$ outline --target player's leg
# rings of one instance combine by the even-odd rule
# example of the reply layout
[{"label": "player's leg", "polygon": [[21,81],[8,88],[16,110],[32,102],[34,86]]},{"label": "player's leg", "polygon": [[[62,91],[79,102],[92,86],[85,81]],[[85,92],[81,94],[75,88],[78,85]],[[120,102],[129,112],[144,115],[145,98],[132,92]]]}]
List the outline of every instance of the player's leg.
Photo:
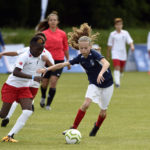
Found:
[{"label": "player's leg", "polygon": [[1,127],[6,127],[9,122],[9,121],[15,110],[18,104],[17,102],[13,102],[12,106],[11,107],[7,116],[3,119],[1,123]]},{"label": "player's leg", "polygon": [[124,69],[126,62],[127,61],[120,61],[120,71],[122,77],[123,75]]},{"label": "player's leg", "polygon": [[33,98],[31,99],[33,99],[32,104],[32,109],[33,113],[35,109],[34,106],[34,99],[38,91],[38,88],[31,87],[29,88],[31,93],[32,93]]},{"label": "player's leg", "polygon": [[[77,129],[80,123],[84,117],[86,112],[86,111],[90,105],[90,103],[93,101],[89,98],[85,98],[85,100],[81,107],[78,111],[73,124],[70,128],[71,129]],[[65,132],[64,130],[62,134],[65,135],[65,133],[69,130],[65,130]]]},{"label": "player's leg", "polygon": [[53,74],[50,78],[50,86],[48,94],[47,102],[46,107],[47,110],[50,110],[51,109],[50,106],[53,100],[56,93],[56,88],[59,77],[58,77],[54,75]]},{"label": "player's leg", "polygon": [[48,71],[43,78],[41,84],[41,97],[40,106],[43,108],[45,105],[45,101],[47,88],[49,83],[49,76],[50,78],[49,73]]},{"label": "player's leg", "polygon": [[120,60],[114,59],[113,59],[114,73],[115,86],[118,87],[120,87]]},{"label": "player's leg", "polygon": [[72,128],[75,128],[76,129],[79,125],[84,116],[86,112],[86,111],[90,105],[92,101],[96,103],[98,103],[97,100],[96,98],[95,100],[96,94],[97,96],[98,89],[95,85],[91,84],[90,84],[87,89],[85,97],[85,100],[80,109],[79,109],[73,124]]},{"label": "player's leg", "polygon": [[84,116],[86,112],[86,111],[90,105],[90,103],[93,101],[89,98],[86,98],[80,109],[78,111],[73,124],[72,128],[77,129]]},{"label": "player's leg", "polygon": [[8,134],[8,136],[4,137],[2,140],[2,141],[7,142],[17,142],[17,141],[13,139],[14,135],[18,133],[23,127],[28,119],[32,114],[33,113],[32,108],[32,99],[33,97],[31,92],[29,88],[21,88],[19,89],[18,87],[18,92],[17,96],[18,96],[17,102],[21,105],[22,109],[22,113],[17,120],[15,124],[11,130]]},{"label": "player's leg", "polygon": [[0,118],[5,118],[8,114],[9,111],[11,107],[13,102],[15,101],[17,97],[16,92],[16,88],[5,83],[2,88],[1,91],[1,97],[3,102],[2,107],[0,111]]},{"label": "player's leg", "polygon": [[107,109],[111,99],[113,92],[113,85],[109,87],[104,89],[100,89],[101,95],[100,100],[99,98],[99,103],[98,103],[100,107],[101,108],[100,113],[96,122],[94,125],[94,126],[89,135],[90,136],[96,136],[97,131],[98,131],[106,117],[106,115]]},{"label": "player's leg", "polygon": [[7,116],[12,104],[11,103],[3,102],[2,107],[0,111],[0,118],[2,118],[2,119],[6,117]]},{"label": "player's leg", "polygon": [[[51,109],[50,106],[51,105],[53,100],[56,93],[56,87],[59,79],[62,73],[63,69],[62,67],[61,69],[59,69],[53,72],[51,72],[50,83],[50,88],[48,94],[47,102],[46,107],[47,110],[50,110]],[[55,61],[55,64],[60,63],[65,61]]]},{"label": "player's leg", "polygon": [[[26,123],[26,122],[28,119],[32,114],[33,113],[32,108],[32,99],[28,98],[24,98],[26,99],[20,99],[19,102],[22,108],[22,113],[17,120],[15,124],[11,130],[8,134],[7,138],[10,139],[8,140],[12,140],[15,134],[16,134],[23,128]],[[4,141],[5,141],[4,139],[6,139],[6,137],[3,138]],[[9,141],[12,142],[14,141]]]}]

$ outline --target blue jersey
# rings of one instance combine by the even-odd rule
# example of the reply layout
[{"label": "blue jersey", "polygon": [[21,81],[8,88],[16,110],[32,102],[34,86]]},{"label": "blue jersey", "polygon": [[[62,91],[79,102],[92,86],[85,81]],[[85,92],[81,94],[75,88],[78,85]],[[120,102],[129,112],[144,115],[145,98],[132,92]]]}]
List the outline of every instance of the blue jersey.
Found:
[{"label": "blue jersey", "polygon": [[112,75],[110,69],[107,70],[103,75],[103,76],[105,80],[100,84],[97,83],[97,78],[102,68],[102,64],[100,62],[101,59],[104,58],[102,55],[94,50],[91,50],[90,53],[86,59],[82,54],[79,54],[78,56],[68,62],[72,65],[76,64],[80,64],[85,70],[88,77],[89,83],[92,84],[93,84],[101,88],[106,88],[112,85],[113,84],[113,80]]}]

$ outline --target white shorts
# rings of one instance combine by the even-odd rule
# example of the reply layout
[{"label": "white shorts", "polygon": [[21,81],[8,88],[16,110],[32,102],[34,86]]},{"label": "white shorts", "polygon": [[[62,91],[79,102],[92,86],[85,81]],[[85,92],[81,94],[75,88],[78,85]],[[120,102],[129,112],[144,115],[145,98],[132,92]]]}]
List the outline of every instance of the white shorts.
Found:
[{"label": "white shorts", "polygon": [[107,88],[100,88],[94,85],[95,84],[90,84],[88,87],[85,98],[89,98],[95,103],[97,103],[102,110],[106,110],[107,109],[112,96],[114,87],[113,85]]}]

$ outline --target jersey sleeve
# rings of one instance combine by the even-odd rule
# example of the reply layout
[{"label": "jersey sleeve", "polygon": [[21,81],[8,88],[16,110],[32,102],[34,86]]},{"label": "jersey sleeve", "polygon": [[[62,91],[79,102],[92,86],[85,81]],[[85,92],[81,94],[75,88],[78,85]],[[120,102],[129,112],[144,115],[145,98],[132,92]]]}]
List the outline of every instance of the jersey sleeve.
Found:
[{"label": "jersey sleeve", "polygon": [[54,64],[55,64],[54,60],[50,52],[47,51],[45,54],[48,58],[51,63]]},{"label": "jersey sleeve", "polygon": [[64,51],[68,51],[69,47],[68,46],[68,41],[66,33],[64,33],[63,38],[63,49]]},{"label": "jersey sleeve", "polygon": [[107,44],[109,46],[113,46],[113,38],[112,33],[110,33]]},{"label": "jersey sleeve", "polygon": [[80,62],[79,56],[80,56],[79,54],[78,56],[69,61],[69,63],[72,65],[81,63]]},{"label": "jersey sleeve", "polygon": [[92,54],[95,60],[99,61],[103,58],[105,57],[103,56],[98,52],[97,52],[94,50],[92,50]]},{"label": "jersey sleeve", "polygon": [[133,40],[128,32],[126,32],[126,36],[127,40],[126,38],[128,44],[130,44],[134,41]]},{"label": "jersey sleeve", "polygon": [[26,56],[28,56],[23,54],[21,55],[20,55],[15,65],[15,67],[22,69],[23,69],[24,66],[28,59]]},{"label": "jersey sleeve", "polygon": [[150,32],[148,33],[147,42],[147,50],[150,51]]}]

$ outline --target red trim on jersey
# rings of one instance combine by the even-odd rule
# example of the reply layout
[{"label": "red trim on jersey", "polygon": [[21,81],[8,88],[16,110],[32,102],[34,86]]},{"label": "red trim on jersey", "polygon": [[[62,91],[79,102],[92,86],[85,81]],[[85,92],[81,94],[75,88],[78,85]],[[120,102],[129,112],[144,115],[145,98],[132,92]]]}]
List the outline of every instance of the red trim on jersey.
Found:
[{"label": "red trim on jersey", "polygon": [[117,59],[113,59],[113,66],[115,67],[119,66],[120,68],[124,68],[126,61],[119,60]]},{"label": "red trim on jersey", "polygon": [[7,84],[8,83],[4,83],[4,84],[1,91],[2,99],[3,102],[9,103],[13,103],[14,101],[19,102],[20,99],[27,98],[33,98],[31,91],[30,91],[29,87],[22,87],[18,88]]}]

